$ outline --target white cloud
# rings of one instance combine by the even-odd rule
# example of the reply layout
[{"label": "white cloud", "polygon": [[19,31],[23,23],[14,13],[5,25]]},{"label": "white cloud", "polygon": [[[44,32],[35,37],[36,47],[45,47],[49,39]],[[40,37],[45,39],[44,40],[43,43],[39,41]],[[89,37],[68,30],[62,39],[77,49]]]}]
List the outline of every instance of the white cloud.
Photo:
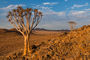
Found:
[{"label": "white cloud", "polygon": [[75,11],[70,13],[72,13],[72,15],[81,15],[87,12],[85,11]]},{"label": "white cloud", "polygon": [[89,15],[90,17],[90,11],[87,11],[83,10],[81,11],[70,11],[69,16],[74,19],[74,18],[77,19],[83,20],[83,19],[87,20],[90,19]]},{"label": "white cloud", "polygon": [[89,11],[90,11],[90,8],[84,10]]},{"label": "white cloud", "polygon": [[66,2],[69,0],[64,0]]},{"label": "white cloud", "polygon": [[0,12],[0,16],[6,16],[9,10],[17,8],[17,6],[26,6],[24,4],[20,4],[18,5],[9,5],[6,7],[0,8],[1,14]]},{"label": "white cloud", "polygon": [[58,14],[58,16],[65,16],[67,14],[64,12],[57,12]]},{"label": "white cloud", "polygon": [[53,10],[52,11],[52,7],[48,7],[37,5],[33,7],[36,8],[43,12],[44,15],[54,15],[61,16],[65,16],[65,13],[67,12],[61,11],[62,12],[57,12]]},{"label": "white cloud", "polygon": [[50,3],[51,2],[46,2],[42,4],[45,5],[54,5],[58,4],[58,2],[54,2]]},{"label": "white cloud", "polygon": [[10,9],[14,9],[18,7],[16,6],[26,6],[22,4],[18,4],[20,5],[9,5],[6,7],[0,8],[0,9],[5,10]]},{"label": "white cloud", "polygon": [[85,5],[79,5],[75,4],[71,7],[72,9],[77,8],[88,6],[88,3],[83,4]]},{"label": "white cloud", "polygon": [[62,11],[58,12],[51,10],[50,10],[46,13],[45,14],[53,15],[51,14],[55,15],[65,17],[66,13],[67,12]]}]

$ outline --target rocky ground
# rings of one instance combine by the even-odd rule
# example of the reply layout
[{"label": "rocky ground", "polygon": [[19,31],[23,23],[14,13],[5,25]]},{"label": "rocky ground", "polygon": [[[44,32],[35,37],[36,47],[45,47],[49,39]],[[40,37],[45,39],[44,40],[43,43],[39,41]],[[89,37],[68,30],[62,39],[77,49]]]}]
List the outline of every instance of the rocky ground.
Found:
[{"label": "rocky ground", "polygon": [[90,25],[86,26],[84,26],[78,29],[72,31],[68,33],[64,33],[60,36],[54,39],[50,40],[48,40],[48,43],[44,43],[39,47],[41,48],[37,48],[35,51],[34,56],[31,57],[36,59],[36,54],[38,56],[37,60],[39,59],[42,60],[61,60],[59,59],[66,60],[64,59],[69,60],[67,59],[72,58],[72,60],[78,60],[83,59],[81,60],[85,59],[83,60],[89,60],[90,58]]},{"label": "rocky ground", "polygon": [[[22,46],[23,47],[21,43],[21,46],[17,49],[16,50],[18,51],[13,52],[13,51],[10,53],[6,55],[5,56],[2,52],[3,56],[1,56],[2,60],[4,57],[4,59],[9,60],[90,60],[90,25],[86,26],[84,26],[75,30],[74,30],[70,32],[62,32],[64,33],[58,32],[57,33],[53,32],[52,35],[49,31],[48,34],[48,36],[45,30],[43,33],[45,34],[43,35],[41,31],[37,32],[38,33],[34,36],[32,38],[33,40],[29,42],[31,42],[31,46],[30,48],[32,52],[31,51],[31,56],[22,56],[23,52]],[[39,41],[35,42],[37,38],[37,40]],[[39,35],[37,35],[38,34],[39,32]],[[43,36],[45,37],[42,37]],[[20,42],[19,43],[20,45]]]}]

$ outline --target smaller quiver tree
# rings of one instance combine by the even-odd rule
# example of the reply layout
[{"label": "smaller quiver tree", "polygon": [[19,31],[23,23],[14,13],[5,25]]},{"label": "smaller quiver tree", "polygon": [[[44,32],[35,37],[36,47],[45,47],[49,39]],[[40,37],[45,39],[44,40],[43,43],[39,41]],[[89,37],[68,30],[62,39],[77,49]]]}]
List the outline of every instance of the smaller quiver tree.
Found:
[{"label": "smaller quiver tree", "polygon": [[70,21],[68,22],[70,26],[70,30],[73,30],[75,27],[77,23],[73,21]]},{"label": "smaller quiver tree", "polygon": [[38,25],[41,20],[42,16],[42,12],[41,12],[36,9],[29,8],[25,9],[24,9],[20,6],[18,6],[17,9],[13,9],[13,10],[8,12],[8,17],[7,15],[8,20],[17,30],[18,31],[23,35],[24,39],[24,51],[23,55],[30,55],[29,45],[29,41],[32,30]]}]

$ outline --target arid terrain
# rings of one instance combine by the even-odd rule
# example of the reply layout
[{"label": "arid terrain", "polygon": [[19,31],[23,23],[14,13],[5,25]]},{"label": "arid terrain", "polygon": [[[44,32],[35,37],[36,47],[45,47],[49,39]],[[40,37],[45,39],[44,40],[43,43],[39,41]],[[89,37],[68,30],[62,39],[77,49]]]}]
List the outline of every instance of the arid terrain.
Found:
[{"label": "arid terrain", "polygon": [[[46,31],[42,30],[38,31],[40,30],[33,31],[32,35],[30,37],[30,48],[32,51],[32,58],[29,59],[36,60],[60,60],[60,59],[64,60],[66,57],[66,60],[70,60],[70,59],[67,58],[71,58],[71,60],[73,60],[74,59],[78,60],[83,59],[87,59],[89,60],[90,58],[90,26],[84,26],[81,28],[77,29],[70,32],[66,31]],[[19,50],[23,50],[24,45],[24,41],[23,37],[20,33],[13,31],[13,29],[6,31],[8,30],[2,29],[0,31],[0,56],[1,60],[3,60],[3,57],[5,57],[13,54],[14,53],[18,52]],[[18,60],[17,58],[14,60]],[[81,58],[82,57],[84,58]]]},{"label": "arid terrain", "polygon": [[[15,31],[15,28],[14,30],[12,29],[7,31],[6,29],[1,29],[0,32],[0,56],[6,56],[10,53],[15,52],[13,51],[18,51],[19,49],[23,49],[24,45],[24,41],[23,36],[19,33]],[[31,36],[30,42],[30,46],[34,45],[38,45],[43,42],[48,42],[46,41],[53,39],[51,38],[57,37],[64,32],[50,31],[42,31],[44,30],[41,31],[37,30],[39,31],[34,31],[32,35]]]}]

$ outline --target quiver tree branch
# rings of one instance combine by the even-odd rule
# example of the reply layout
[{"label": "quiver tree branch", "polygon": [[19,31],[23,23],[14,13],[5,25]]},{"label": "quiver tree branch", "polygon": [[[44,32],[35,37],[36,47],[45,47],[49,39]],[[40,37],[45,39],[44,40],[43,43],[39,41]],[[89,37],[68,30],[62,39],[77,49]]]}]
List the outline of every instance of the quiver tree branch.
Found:
[{"label": "quiver tree branch", "polygon": [[24,41],[24,55],[28,55],[29,53],[29,43],[30,35],[32,31],[32,29],[33,29],[38,25],[41,20],[42,16],[42,12],[38,11],[38,9],[34,9],[30,8],[24,9],[20,6],[18,6],[17,9],[13,9],[13,10],[8,12],[8,17],[7,15],[8,20],[17,30],[18,31],[23,35],[25,40]]}]

